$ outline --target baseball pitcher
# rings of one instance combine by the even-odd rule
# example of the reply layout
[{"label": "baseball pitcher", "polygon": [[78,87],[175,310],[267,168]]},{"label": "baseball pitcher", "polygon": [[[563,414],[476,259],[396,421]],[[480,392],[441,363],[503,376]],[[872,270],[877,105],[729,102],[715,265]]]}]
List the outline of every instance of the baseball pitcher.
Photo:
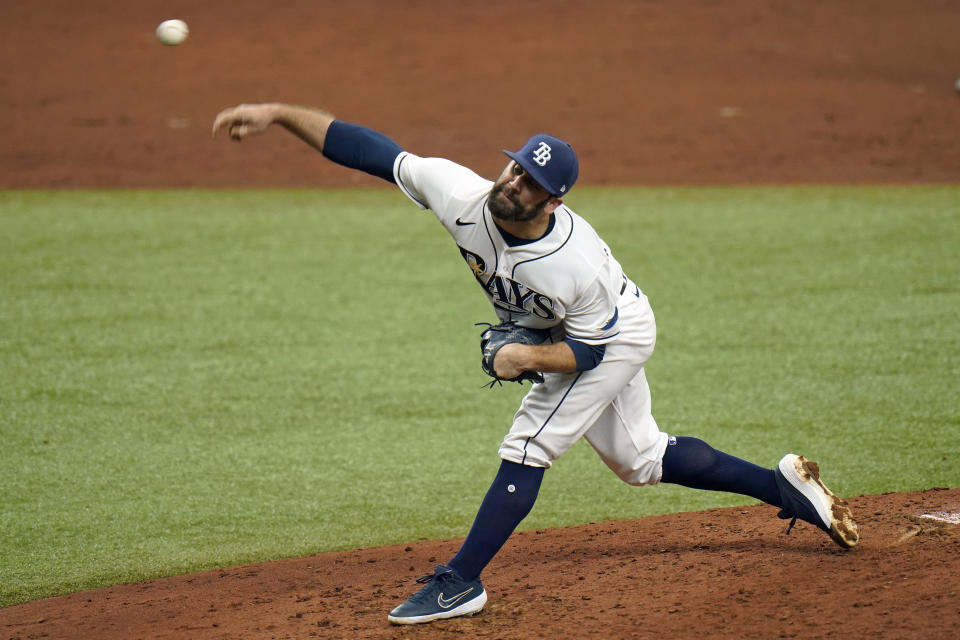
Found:
[{"label": "baseball pitcher", "polygon": [[432,212],[450,235],[499,320],[481,333],[481,363],[493,383],[528,380],[531,384],[498,451],[502,462],[464,543],[454,557],[417,581],[425,586],[387,615],[393,624],[413,624],[478,613],[488,599],[479,575],[534,505],[545,470],[581,438],[586,439],[606,465],[631,486],[669,482],[693,488],[744,494],[779,508],[779,517],[791,520],[788,533],[798,518],[821,528],[843,549],[856,545],[860,534],[848,506],[821,482],[817,463],[789,453],[771,470],[715,450],[699,438],[667,435],[654,419],[644,365],[653,353],[657,331],[648,297],[627,274],[591,225],[562,202],[579,177],[578,157],[569,143],[548,134],[535,134],[516,151],[505,151],[509,161],[493,182],[447,159],[416,156],[380,133],[315,109],[281,104],[257,104],[227,108],[214,119],[213,135],[222,131],[238,142],[279,124],[336,163],[377,176],[396,185],[418,207]]}]

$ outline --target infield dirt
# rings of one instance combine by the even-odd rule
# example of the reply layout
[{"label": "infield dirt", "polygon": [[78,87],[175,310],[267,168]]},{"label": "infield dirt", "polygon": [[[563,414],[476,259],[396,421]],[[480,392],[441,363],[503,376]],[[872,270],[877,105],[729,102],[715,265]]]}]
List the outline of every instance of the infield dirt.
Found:
[{"label": "infield dirt", "polygon": [[[295,139],[279,135],[234,149],[208,135],[214,114],[238,102],[277,100],[326,107],[343,117],[382,130],[415,153],[448,157],[493,177],[505,161],[499,149],[517,147],[536,129],[570,139],[582,159],[581,184],[956,183],[960,174],[960,99],[953,85],[960,71],[960,1],[813,1],[531,2],[307,2],[134,2],[46,0],[5,6],[0,38],[6,64],[0,70],[0,185],[4,188],[92,187],[381,186],[377,180],[330,164]],[[64,596],[0,610],[0,626],[10,639],[45,638],[691,638],[956,638],[960,622],[960,536],[956,525],[920,516],[929,512],[960,512],[960,489],[932,488],[923,492],[850,498],[863,535],[860,547],[842,552],[821,532],[800,523],[789,537],[771,507],[753,506],[517,533],[484,574],[490,600],[482,615],[413,628],[389,627],[385,612],[412,592],[414,579],[455,552],[460,540],[423,542],[231,568]],[[180,47],[163,47],[152,34],[157,23],[172,16],[187,20],[192,36]]]}]

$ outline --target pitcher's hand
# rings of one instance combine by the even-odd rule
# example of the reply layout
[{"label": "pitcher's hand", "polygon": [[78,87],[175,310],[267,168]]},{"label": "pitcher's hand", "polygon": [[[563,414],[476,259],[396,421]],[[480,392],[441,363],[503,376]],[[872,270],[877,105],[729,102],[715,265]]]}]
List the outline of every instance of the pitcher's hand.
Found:
[{"label": "pitcher's hand", "polygon": [[226,130],[231,139],[241,141],[250,136],[262,133],[275,121],[275,112],[274,105],[268,104],[243,104],[223,110],[215,118],[212,129],[212,134],[214,138],[220,130]]}]

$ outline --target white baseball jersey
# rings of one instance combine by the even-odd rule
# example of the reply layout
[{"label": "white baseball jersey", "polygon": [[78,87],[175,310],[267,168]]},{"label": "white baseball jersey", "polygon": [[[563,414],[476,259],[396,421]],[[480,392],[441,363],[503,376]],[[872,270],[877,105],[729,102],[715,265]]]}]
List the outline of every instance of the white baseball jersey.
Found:
[{"label": "white baseball jersey", "polygon": [[610,250],[589,223],[563,204],[554,211],[552,224],[545,236],[533,241],[509,239],[496,225],[486,203],[493,182],[449,160],[420,157],[403,151],[394,162],[395,183],[421,208],[432,210],[456,242],[463,257],[502,321],[515,320],[522,326],[553,329],[554,342],[567,337],[592,345],[607,345],[603,361],[593,370],[568,374],[545,374],[545,383],[532,385],[499,452],[503,459],[546,468],[581,437],[586,437],[608,465],[627,481],[635,485],[657,482],[667,437],[658,430],[650,412],[649,392],[642,369],[655,343],[655,322],[645,295],[626,277]]}]

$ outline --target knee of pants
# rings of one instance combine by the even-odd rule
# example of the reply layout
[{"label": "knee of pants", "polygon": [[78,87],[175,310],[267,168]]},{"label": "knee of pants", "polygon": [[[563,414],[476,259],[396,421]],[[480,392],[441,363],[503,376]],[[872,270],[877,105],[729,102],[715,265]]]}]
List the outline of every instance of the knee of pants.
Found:
[{"label": "knee of pants", "polygon": [[621,480],[633,486],[641,486],[658,484],[662,475],[662,461],[648,461],[637,468],[633,467],[620,469],[612,469]]},{"label": "knee of pants", "polygon": [[[635,486],[658,484],[662,476],[663,460],[669,437],[666,433],[655,431],[648,440],[643,441],[643,446],[635,446],[640,443],[622,437],[614,438],[594,438],[588,437],[588,441],[604,462],[623,482]],[[616,435],[624,436],[619,431]]]}]

